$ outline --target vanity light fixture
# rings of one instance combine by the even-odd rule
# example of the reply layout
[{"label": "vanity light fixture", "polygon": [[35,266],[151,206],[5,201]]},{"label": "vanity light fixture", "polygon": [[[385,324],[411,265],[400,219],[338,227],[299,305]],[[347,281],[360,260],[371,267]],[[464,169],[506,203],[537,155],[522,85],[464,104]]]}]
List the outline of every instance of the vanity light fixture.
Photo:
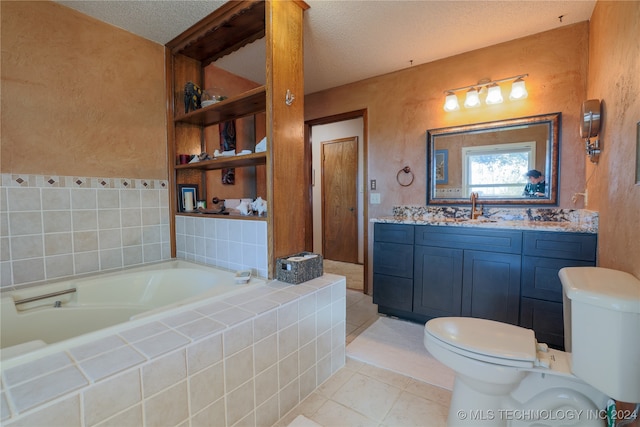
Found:
[{"label": "vanity light fixture", "polygon": [[479,107],[480,105],[479,93],[477,89],[476,88],[472,88],[468,90],[466,94],[466,98],[464,104],[465,108],[472,108]]},{"label": "vanity light fixture", "polygon": [[460,109],[460,108],[457,97],[456,96],[453,92],[448,92],[450,93],[447,93],[445,101],[444,110],[448,112],[452,111],[456,111]]},{"label": "vanity light fixture", "polygon": [[446,97],[444,106],[444,110],[448,112],[460,110],[456,92],[466,90],[466,95],[464,103],[465,108],[473,108],[481,106],[480,94],[486,92],[485,104],[491,105],[502,103],[504,99],[502,94],[502,90],[498,83],[513,81],[509,98],[512,101],[521,100],[527,98],[528,94],[526,88],[524,79],[529,74],[524,74],[496,80],[483,79],[479,81],[477,84],[448,90],[444,91]]},{"label": "vanity light fixture", "polygon": [[498,104],[503,102],[503,98],[500,87],[495,83],[492,84],[488,86],[488,91],[487,96],[485,102],[489,105]]}]

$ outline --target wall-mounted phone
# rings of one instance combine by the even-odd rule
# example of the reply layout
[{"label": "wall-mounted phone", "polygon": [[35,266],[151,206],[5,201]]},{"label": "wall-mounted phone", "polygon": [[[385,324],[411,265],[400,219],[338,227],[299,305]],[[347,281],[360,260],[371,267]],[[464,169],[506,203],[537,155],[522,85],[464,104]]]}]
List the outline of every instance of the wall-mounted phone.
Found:
[{"label": "wall-mounted phone", "polygon": [[[581,115],[580,114],[581,119],[580,134],[581,138],[585,139],[585,145],[586,153],[592,162],[597,164],[601,151],[599,135],[601,126],[601,101],[599,100],[593,99],[582,102]],[[595,142],[591,142],[591,138],[595,138]]]}]

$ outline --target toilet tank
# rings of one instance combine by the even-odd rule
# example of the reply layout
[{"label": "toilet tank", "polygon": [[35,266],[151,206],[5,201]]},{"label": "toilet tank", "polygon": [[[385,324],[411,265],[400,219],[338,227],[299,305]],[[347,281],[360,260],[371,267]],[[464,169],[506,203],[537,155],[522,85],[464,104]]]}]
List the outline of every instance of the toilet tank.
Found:
[{"label": "toilet tank", "polygon": [[597,267],[568,267],[560,270],[559,275],[563,288],[565,325],[566,351],[571,353],[572,371],[576,376],[608,396],[617,400],[635,403],[640,401],[640,281],[630,274],[615,270]]}]

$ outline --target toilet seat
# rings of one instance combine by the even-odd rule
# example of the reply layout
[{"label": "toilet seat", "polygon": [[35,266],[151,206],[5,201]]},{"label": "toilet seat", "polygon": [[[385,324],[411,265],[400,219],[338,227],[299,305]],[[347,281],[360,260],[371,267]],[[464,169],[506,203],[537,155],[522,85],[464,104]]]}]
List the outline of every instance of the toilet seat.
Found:
[{"label": "toilet seat", "polygon": [[457,317],[442,317],[430,320],[425,326],[425,333],[431,337],[441,346],[453,352],[473,359],[495,364],[514,367],[531,368],[536,364],[536,339],[532,330],[512,325],[485,319]]}]

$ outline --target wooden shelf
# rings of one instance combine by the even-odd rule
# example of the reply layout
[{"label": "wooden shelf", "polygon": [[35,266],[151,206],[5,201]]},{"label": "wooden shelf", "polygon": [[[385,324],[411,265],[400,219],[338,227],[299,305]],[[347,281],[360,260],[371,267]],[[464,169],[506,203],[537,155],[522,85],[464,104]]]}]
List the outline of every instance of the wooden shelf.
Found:
[{"label": "wooden shelf", "polygon": [[246,45],[265,36],[265,2],[260,0],[245,0],[243,1],[230,1],[219,8],[171,41],[166,45],[173,54],[183,55],[201,62],[205,66],[218,59],[237,50]]},{"label": "wooden shelf", "polygon": [[179,115],[174,118],[174,123],[186,123],[201,126],[209,126],[229,120],[240,118],[265,111],[266,107],[266,86],[261,86],[237,96],[229,98],[209,106],[185,114]]},{"label": "wooden shelf", "polygon": [[261,152],[259,153],[254,153],[250,154],[225,157],[219,157],[215,159],[186,164],[175,165],[176,170],[188,169],[211,170],[226,168],[253,166],[266,164],[266,152]]}]

